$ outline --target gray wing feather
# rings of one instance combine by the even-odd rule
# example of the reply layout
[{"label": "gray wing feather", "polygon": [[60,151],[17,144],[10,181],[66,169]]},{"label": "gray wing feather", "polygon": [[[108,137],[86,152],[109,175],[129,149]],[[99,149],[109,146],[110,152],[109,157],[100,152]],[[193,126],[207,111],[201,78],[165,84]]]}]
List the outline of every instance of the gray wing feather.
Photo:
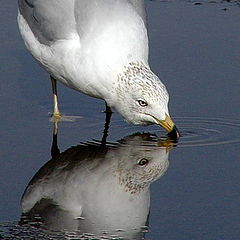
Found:
[{"label": "gray wing feather", "polygon": [[135,11],[142,19],[146,25],[146,14],[145,9],[144,0],[75,0],[75,6],[74,13],[76,21],[76,28],[78,33],[81,38],[89,34],[93,31],[97,31],[104,28],[108,23],[113,21],[117,18],[124,17],[124,13],[129,7]]},{"label": "gray wing feather", "polygon": [[[115,5],[117,2],[124,6],[126,4],[131,4],[139,15],[142,18],[146,26],[146,16],[144,4],[144,0],[18,0],[19,10],[27,22],[32,31],[39,41],[44,44],[51,44],[51,42],[61,39],[67,39],[71,38],[72,34],[78,33],[81,37],[88,32],[92,21],[97,21],[99,24],[95,10],[97,9],[103,12],[99,15],[103,16],[106,9],[111,10],[111,5]],[[106,11],[104,18],[109,21]]]},{"label": "gray wing feather", "polygon": [[27,22],[32,31],[41,43],[48,44],[59,39],[67,39],[71,37],[72,33],[75,33],[74,3],[74,0],[18,0],[19,10]]},{"label": "gray wing feather", "polygon": [[143,20],[145,24],[146,27],[147,23],[146,11],[145,7],[144,0],[129,0],[130,3],[134,6],[136,10]]}]

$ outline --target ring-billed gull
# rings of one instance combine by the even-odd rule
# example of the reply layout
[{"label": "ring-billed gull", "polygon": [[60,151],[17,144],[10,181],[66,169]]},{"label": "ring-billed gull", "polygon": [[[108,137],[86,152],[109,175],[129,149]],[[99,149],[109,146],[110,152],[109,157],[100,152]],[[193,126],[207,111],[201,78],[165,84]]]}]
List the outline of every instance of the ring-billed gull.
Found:
[{"label": "ring-billed gull", "polygon": [[107,106],[114,108],[130,123],[141,125],[158,124],[174,135],[180,136],[168,113],[168,102],[169,98],[166,88],[157,76],[151,70],[148,63],[148,40],[144,0],[18,0],[19,7],[18,22],[20,31],[26,46],[31,53],[51,75],[54,103],[54,110],[53,115],[56,119],[61,117],[58,107],[56,81],[60,81],[67,86],[88,95],[105,100]]}]

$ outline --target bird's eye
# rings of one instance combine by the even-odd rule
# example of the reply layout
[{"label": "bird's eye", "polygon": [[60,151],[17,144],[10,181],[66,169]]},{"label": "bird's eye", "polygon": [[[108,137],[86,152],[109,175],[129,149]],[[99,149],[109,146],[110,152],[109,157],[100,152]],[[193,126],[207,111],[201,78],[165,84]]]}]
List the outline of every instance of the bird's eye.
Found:
[{"label": "bird's eye", "polygon": [[147,106],[148,105],[147,102],[146,102],[142,100],[138,100],[138,104],[143,107]]},{"label": "bird's eye", "polygon": [[139,166],[144,166],[148,164],[149,160],[145,158],[142,158],[138,163]]}]

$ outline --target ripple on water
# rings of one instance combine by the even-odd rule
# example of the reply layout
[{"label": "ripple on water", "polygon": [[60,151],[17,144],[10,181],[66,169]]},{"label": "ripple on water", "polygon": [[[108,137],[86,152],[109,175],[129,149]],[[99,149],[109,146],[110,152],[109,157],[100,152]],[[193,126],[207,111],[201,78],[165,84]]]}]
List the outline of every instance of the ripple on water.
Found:
[{"label": "ripple on water", "polygon": [[[189,117],[175,117],[174,120],[180,132],[181,137],[176,145],[179,147],[185,147],[204,146],[213,145],[228,144],[233,143],[240,142],[240,120],[229,119],[221,118],[211,118]],[[167,137],[166,133],[163,129],[156,125],[145,127],[140,126],[136,126],[129,124],[125,124],[122,119],[117,119],[112,121],[111,121],[109,133],[110,141],[114,140],[118,140],[135,132],[148,132],[152,134],[157,136],[158,140],[162,140],[166,139]],[[96,123],[96,120],[94,126],[91,123],[91,128],[101,128],[101,124],[104,124],[101,122]],[[154,137],[148,141],[149,144],[152,140],[154,144],[157,140],[156,137]]]},{"label": "ripple on water", "polygon": [[240,120],[227,119],[221,118],[210,118],[188,117],[174,118],[177,123],[181,136],[177,145],[179,147],[185,147],[202,146],[213,145],[228,144],[233,143],[240,142]]}]

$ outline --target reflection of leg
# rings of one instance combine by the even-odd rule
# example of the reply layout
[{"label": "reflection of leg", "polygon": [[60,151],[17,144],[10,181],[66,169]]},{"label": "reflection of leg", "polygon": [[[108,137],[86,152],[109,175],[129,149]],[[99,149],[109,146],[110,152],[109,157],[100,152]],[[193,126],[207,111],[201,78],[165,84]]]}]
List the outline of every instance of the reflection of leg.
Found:
[{"label": "reflection of leg", "polygon": [[53,117],[56,119],[60,119],[61,117],[60,110],[59,112],[58,105],[57,90],[57,83],[56,79],[55,79],[51,76],[50,75],[52,85],[53,101],[54,109],[53,113]]},{"label": "reflection of leg", "polygon": [[110,123],[110,120],[113,112],[112,111],[110,107],[106,104],[106,109],[105,111],[106,115],[104,128],[103,135],[101,142],[101,145],[104,146],[106,145],[107,135],[108,137],[108,131]]},{"label": "reflection of leg", "polygon": [[59,150],[57,141],[58,127],[58,119],[54,119],[53,132],[52,144],[51,149],[51,154],[52,158],[56,157],[60,154],[60,150]]},{"label": "reflection of leg", "polygon": [[112,114],[113,113],[110,107],[108,106],[106,102],[105,101],[105,106],[106,108],[105,113],[111,113]]}]

